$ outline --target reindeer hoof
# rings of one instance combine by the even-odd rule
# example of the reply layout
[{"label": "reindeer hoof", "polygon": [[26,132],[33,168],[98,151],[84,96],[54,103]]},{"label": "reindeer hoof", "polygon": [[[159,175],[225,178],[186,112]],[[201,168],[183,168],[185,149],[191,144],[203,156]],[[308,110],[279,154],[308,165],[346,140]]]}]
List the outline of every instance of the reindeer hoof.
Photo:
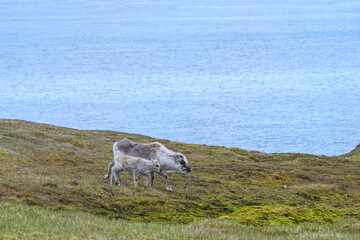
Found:
[{"label": "reindeer hoof", "polygon": [[109,175],[107,173],[104,177],[104,179],[108,179],[109,177]]},{"label": "reindeer hoof", "polygon": [[168,192],[172,192],[173,191],[172,188],[168,188],[167,190]]}]

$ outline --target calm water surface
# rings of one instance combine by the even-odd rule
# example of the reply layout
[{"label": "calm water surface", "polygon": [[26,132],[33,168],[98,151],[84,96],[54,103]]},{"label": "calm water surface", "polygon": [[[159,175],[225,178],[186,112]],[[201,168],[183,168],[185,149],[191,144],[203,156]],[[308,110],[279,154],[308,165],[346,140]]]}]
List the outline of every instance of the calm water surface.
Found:
[{"label": "calm water surface", "polygon": [[51,0],[1,0],[0,8],[0,118],[21,119],[81,129],[99,129],[135,133],[184,142],[235,147],[266,152],[300,152],[331,155],[346,153],[353,149],[360,141],[360,1],[304,0],[287,1],[283,0],[266,1],[196,0],[129,1]]}]

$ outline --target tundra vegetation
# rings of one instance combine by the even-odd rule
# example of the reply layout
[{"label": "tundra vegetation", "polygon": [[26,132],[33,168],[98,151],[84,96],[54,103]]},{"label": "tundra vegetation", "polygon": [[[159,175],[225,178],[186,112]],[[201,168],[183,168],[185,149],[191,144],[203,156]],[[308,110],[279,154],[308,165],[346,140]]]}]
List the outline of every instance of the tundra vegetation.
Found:
[{"label": "tundra vegetation", "polygon": [[[297,232],[302,234],[307,228],[311,232],[320,234],[317,239],[333,239],[340,236],[358,238],[360,233],[360,144],[352,152],[339,156],[322,156],[298,153],[267,154],[256,151],[247,151],[243,149],[180,143],[138,135],[107,131],[84,131],[17,120],[0,120],[0,208],[2,213],[14,211],[25,214],[42,215],[59,219],[76,218],[80,225],[82,216],[85,226],[90,218],[100,225],[92,227],[90,231],[96,231],[101,228],[101,223],[115,225],[122,229],[128,228],[137,222],[143,228],[147,224],[155,229],[184,229],[201,233],[198,229],[212,227],[205,231],[212,235],[182,235],[178,232],[177,238],[221,238],[227,234],[236,238],[240,232],[258,232],[260,238],[262,233],[278,237],[289,234],[295,238]],[[125,138],[144,143],[159,141],[171,150],[185,154],[193,170],[193,174],[169,173],[169,177],[174,192],[168,193],[160,177],[155,178],[155,190],[132,187],[132,174],[124,173],[122,179],[128,187],[120,188],[110,185],[103,177],[107,170],[109,160],[113,159],[112,146],[114,141]],[[8,224],[17,222],[5,218],[7,214],[0,214],[0,234],[18,237],[22,237],[32,227],[28,225],[23,232],[16,228],[20,224],[13,224],[13,230]],[[94,232],[74,232],[76,238],[95,238]],[[147,235],[145,230],[143,238],[166,238],[166,235]],[[72,237],[70,230],[64,230],[64,238]],[[39,230],[42,238],[47,238],[48,232]],[[115,238],[116,229],[112,234],[103,238]],[[139,182],[145,182],[145,178],[140,177]],[[323,232],[324,238],[319,237]]]}]

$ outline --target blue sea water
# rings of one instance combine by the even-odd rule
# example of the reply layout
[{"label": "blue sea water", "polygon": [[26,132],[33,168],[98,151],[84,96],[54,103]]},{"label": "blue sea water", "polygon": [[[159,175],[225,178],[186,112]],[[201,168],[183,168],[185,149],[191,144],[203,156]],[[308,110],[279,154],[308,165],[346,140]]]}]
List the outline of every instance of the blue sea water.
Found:
[{"label": "blue sea water", "polygon": [[80,129],[112,130],[140,134],[182,142],[235,147],[266,152],[298,152],[331,155],[343,154],[352,150],[360,141],[360,1],[310,0],[244,0],[149,0],[132,1],[108,0],[1,0],[0,8],[0,118],[20,119]]}]

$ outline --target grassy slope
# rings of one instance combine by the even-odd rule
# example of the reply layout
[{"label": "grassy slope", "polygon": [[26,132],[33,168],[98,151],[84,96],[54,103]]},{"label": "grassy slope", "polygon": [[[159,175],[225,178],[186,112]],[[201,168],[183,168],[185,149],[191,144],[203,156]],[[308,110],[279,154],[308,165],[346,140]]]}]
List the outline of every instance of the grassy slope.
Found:
[{"label": "grassy slope", "polygon": [[59,211],[53,211],[45,208],[0,202],[0,239],[99,239],[202,239],[223,239],[230,240],[234,239],[251,240],[284,240],[289,239],[294,240],[298,239],[317,240],[332,240],[337,239],[358,240],[360,236],[360,223],[355,221],[345,220],[332,224],[326,224],[322,225],[310,223],[304,223],[293,225],[269,226],[248,226],[231,221],[221,221],[209,219],[186,224],[167,224],[153,223],[133,222],[122,220],[113,220],[103,217],[81,212]]},{"label": "grassy slope", "polygon": [[[263,225],[271,225],[307,222],[334,222],[346,218],[360,221],[360,173],[360,163],[357,149],[350,155],[329,157],[295,153],[283,154],[266,154],[255,151],[251,152],[241,149],[187,144],[149,138],[144,136],[105,131],[83,131],[22,121],[8,120],[0,120],[0,202],[14,202],[56,209],[87,212],[112,218],[120,218],[137,221],[185,223],[204,218],[230,219],[240,223]],[[125,137],[140,142],[160,141],[172,150],[184,153],[187,157],[193,170],[193,174],[184,176],[178,173],[169,174],[174,193],[166,192],[165,185],[158,176],[155,181],[155,191],[140,188],[134,189],[131,174],[124,173],[123,178],[128,187],[124,188],[109,186],[109,181],[103,179],[109,161],[112,157],[112,139],[121,139]]]},{"label": "grassy slope", "polygon": [[353,150],[349,153],[343,155],[341,156],[351,158],[355,160],[360,160],[360,144],[358,144],[354,150]]}]

